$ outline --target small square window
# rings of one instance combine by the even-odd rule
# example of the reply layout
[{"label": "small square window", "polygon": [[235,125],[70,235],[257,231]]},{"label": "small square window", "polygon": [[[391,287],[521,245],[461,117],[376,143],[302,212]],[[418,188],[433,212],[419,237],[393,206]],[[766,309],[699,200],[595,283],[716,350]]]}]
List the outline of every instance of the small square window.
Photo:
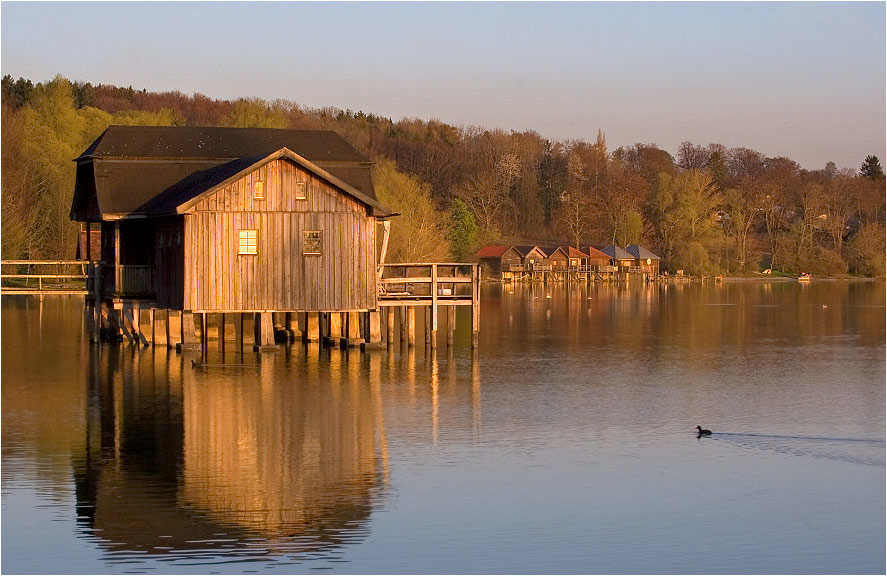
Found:
[{"label": "small square window", "polygon": [[307,182],[295,182],[295,199],[299,200],[303,200],[307,199]]},{"label": "small square window", "polygon": [[254,199],[260,200],[264,199],[264,181],[254,181]]},{"label": "small square window", "polygon": [[303,255],[322,255],[322,231],[303,231]]},{"label": "small square window", "polygon": [[239,245],[238,254],[257,254],[257,230],[239,230]]}]

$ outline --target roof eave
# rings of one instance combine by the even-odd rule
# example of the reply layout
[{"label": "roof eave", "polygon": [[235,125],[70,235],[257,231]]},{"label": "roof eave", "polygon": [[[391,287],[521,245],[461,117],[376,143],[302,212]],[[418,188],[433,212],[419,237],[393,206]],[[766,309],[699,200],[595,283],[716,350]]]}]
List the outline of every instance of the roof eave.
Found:
[{"label": "roof eave", "polygon": [[284,147],[255,162],[223,181],[176,207],[176,214],[182,214],[187,212],[203,199],[218,190],[236,181],[257,168],[280,158],[287,158],[314,173],[356,199],[373,208],[375,217],[386,218],[395,215],[377,201],[296,153]]}]

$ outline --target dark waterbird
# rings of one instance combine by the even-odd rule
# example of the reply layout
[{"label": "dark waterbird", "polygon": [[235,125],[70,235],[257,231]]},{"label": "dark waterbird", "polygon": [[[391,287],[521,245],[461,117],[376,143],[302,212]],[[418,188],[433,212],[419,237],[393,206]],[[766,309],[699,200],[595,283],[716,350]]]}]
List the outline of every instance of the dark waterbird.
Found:
[{"label": "dark waterbird", "polygon": [[705,436],[709,436],[713,433],[710,430],[704,429],[700,426],[697,426],[698,433],[698,437]]}]

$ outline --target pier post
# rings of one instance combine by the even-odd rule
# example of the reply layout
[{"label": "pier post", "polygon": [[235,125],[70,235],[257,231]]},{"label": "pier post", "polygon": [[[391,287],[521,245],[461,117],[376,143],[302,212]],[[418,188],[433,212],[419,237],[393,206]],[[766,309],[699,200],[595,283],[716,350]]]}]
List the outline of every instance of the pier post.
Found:
[{"label": "pier post", "polygon": [[135,341],[130,330],[127,326],[123,303],[119,302],[115,302],[113,306],[113,313],[110,317],[112,318],[112,325],[114,327],[119,339],[126,338],[131,344]]},{"label": "pier post", "polygon": [[438,284],[438,271],[437,264],[432,264],[431,270],[432,286],[432,302],[429,310],[430,314],[426,315],[427,326],[426,324],[427,339],[432,349],[437,348],[438,316],[438,298],[440,291]]},{"label": "pier post", "polygon": [[167,332],[168,336],[167,341],[169,348],[174,348],[178,350],[181,344],[182,326],[181,312],[177,310],[168,310],[168,321]]},{"label": "pier post", "polygon": [[347,335],[347,347],[354,347],[361,346],[364,342],[360,329],[360,312],[348,312]]},{"label": "pier post", "polygon": [[305,341],[310,342],[320,342],[320,318],[323,313],[306,313],[306,324]]},{"label": "pier post", "polygon": [[367,312],[368,334],[368,341],[363,344],[363,348],[378,348],[382,346],[381,309]]},{"label": "pier post", "polygon": [[431,306],[423,306],[424,322],[424,329],[425,343],[426,347],[430,347],[432,338],[431,337]]},{"label": "pier post", "polygon": [[456,305],[446,305],[447,315],[447,347],[453,347],[454,343],[454,335],[456,319]]},{"label": "pier post", "polygon": [[328,313],[329,319],[329,331],[325,343],[328,346],[339,346],[343,336],[342,314],[337,312]]},{"label": "pier post", "polygon": [[409,347],[415,347],[415,307],[411,306],[406,307],[407,327],[407,343]]},{"label": "pier post", "polygon": [[254,313],[254,351],[266,352],[273,351],[277,349],[274,338],[274,329],[272,312],[262,312],[260,313]]},{"label": "pier post", "polygon": [[480,270],[478,265],[472,265],[472,284],[473,288],[472,297],[472,347],[475,348],[479,345],[480,297]]},{"label": "pier post", "polygon": [[388,346],[392,346],[394,342],[395,338],[395,312],[392,307],[385,308],[386,322],[386,342]]},{"label": "pier post", "polygon": [[301,338],[301,331],[299,327],[298,314],[294,312],[285,312],[285,319],[284,323],[288,338],[291,342]]},{"label": "pier post", "polygon": [[167,324],[168,310],[163,309],[159,309],[154,312],[153,344],[155,346],[167,346]]},{"label": "pier post", "polygon": [[181,343],[177,345],[177,350],[200,350],[200,343],[197,339],[195,325],[194,313],[183,311],[181,315]]},{"label": "pier post", "polygon": [[153,324],[155,308],[150,308],[148,309],[140,309],[138,312],[139,316],[138,321],[138,332],[145,346],[150,345],[154,342]]}]

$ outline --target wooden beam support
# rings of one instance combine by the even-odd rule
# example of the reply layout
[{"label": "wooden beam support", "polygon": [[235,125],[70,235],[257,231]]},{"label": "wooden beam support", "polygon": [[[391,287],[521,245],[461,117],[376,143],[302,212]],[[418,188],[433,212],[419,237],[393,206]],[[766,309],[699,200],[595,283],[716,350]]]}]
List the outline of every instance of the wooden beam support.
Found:
[{"label": "wooden beam support", "polygon": [[395,309],[390,307],[385,308],[386,332],[386,342],[388,346],[393,346],[395,338]]},{"label": "wooden beam support", "polygon": [[306,313],[306,321],[307,329],[304,337],[307,342],[320,342],[320,322],[322,313]]},{"label": "wooden beam support", "polygon": [[407,343],[409,347],[414,347],[416,342],[415,333],[415,307],[411,306],[406,306],[407,328]]},{"label": "wooden beam support", "polygon": [[275,343],[273,317],[271,312],[254,313],[255,341],[254,350],[261,352],[268,352],[277,350],[277,345]]},{"label": "wooden beam support", "polygon": [[360,346],[364,343],[364,339],[361,334],[360,327],[360,312],[347,312],[347,336],[346,343],[348,347],[356,347]]},{"label": "wooden beam support", "polygon": [[363,344],[363,348],[380,348],[383,346],[382,337],[382,313],[379,309],[367,312],[368,334],[368,341]]},{"label": "wooden beam support", "polygon": [[168,348],[175,348],[177,351],[180,347],[182,342],[182,312],[177,310],[168,310],[167,341]]},{"label": "wooden beam support", "polygon": [[186,350],[200,350],[200,342],[197,338],[194,314],[191,312],[185,312],[183,311],[181,315],[181,343],[177,345],[177,350],[181,351]]},{"label": "wooden beam support", "polygon": [[158,309],[154,313],[154,321],[153,332],[154,336],[152,341],[154,346],[166,346],[168,341],[167,337],[168,331],[167,324],[168,310]]}]

